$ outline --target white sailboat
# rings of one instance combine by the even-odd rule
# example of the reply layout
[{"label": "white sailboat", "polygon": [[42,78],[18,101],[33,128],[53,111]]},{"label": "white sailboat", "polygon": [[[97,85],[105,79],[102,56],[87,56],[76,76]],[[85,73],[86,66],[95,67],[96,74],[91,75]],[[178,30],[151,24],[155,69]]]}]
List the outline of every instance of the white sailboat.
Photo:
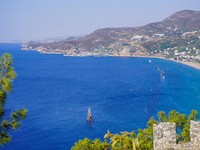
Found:
[{"label": "white sailboat", "polygon": [[88,109],[87,120],[90,121],[92,120],[91,110],[90,107]]}]

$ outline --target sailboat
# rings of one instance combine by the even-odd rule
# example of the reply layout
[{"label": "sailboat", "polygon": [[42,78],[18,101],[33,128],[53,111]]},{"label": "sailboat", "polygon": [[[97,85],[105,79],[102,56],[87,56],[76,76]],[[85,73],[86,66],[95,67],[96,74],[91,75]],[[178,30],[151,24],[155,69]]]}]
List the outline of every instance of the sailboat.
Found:
[{"label": "sailboat", "polygon": [[87,119],[88,121],[92,121],[92,119],[91,110],[89,106],[88,110]]},{"label": "sailboat", "polygon": [[161,76],[162,75],[164,75],[163,70],[162,68]]}]

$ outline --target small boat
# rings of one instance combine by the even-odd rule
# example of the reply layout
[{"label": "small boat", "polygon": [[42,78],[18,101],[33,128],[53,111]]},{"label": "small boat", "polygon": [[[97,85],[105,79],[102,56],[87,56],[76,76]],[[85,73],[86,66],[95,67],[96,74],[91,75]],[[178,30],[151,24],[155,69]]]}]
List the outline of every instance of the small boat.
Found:
[{"label": "small boat", "polygon": [[93,119],[92,120],[91,110],[89,106],[88,110],[87,119],[88,121],[92,121]]},{"label": "small boat", "polygon": [[150,64],[151,63],[151,59],[149,59]]},{"label": "small boat", "polygon": [[165,75],[164,74],[162,69],[161,75]]},{"label": "small boat", "polygon": [[139,89],[130,89],[130,91],[137,91]]},{"label": "small boat", "polygon": [[160,70],[158,66],[158,72]]}]

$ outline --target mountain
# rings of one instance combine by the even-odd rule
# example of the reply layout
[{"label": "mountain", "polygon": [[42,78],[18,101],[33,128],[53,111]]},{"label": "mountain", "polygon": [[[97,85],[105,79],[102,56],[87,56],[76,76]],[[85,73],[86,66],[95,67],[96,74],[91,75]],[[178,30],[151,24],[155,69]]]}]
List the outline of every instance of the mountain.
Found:
[{"label": "mountain", "polygon": [[150,55],[154,51],[158,53],[163,51],[167,48],[171,48],[176,47],[181,45],[183,41],[191,40],[191,35],[188,40],[183,35],[187,33],[191,32],[191,34],[195,31],[196,38],[200,29],[200,11],[184,10],[175,13],[171,15],[162,21],[161,22],[151,23],[144,26],[138,27],[114,28],[109,28],[99,29],[86,36],[67,39],[62,41],[50,42],[40,42],[32,41],[24,44],[22,49],[34,49],[40,51],[44,53],[57,53],[76,56],[81,55],[111,55],[120,56],[143,55]]},{"label": "mountain", "polygon": [[170,27],[169,26],[173,28],[176,28],[180,30],[188,32],[187,31],[199,30],[200,24],[200,12],[198,11],[184,10],[186,11],[181,11],[174,14],[170,16],[163,21],[162,20],[162,24],[166,27]]}]

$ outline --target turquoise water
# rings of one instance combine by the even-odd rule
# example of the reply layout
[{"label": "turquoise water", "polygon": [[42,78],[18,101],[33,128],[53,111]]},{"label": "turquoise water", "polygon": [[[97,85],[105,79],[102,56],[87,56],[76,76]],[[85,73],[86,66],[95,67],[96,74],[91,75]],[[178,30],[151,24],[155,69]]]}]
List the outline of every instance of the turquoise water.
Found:
[{"label": "turquoise water", "polygon": [[[149,63],[149,58],[102,57],[65,57],[61,55],[53,55],[43,54],[33,51],[20,51],[20,44],[0,44],[0,54],[7,52],[11,53],[14,58],[14,66],[18,76],[14,82],[13,93],[9,94],[7,99],[6,110],[7,115],[13,110],[19,109],[24,107],[28,109],[28,115],[27,119],[23,121],[23,125],[20,130],[12,132],[12,141],[1,149],[6,150],[57,150],[70,149],[78,139],[82,139],[85,137],[92,139],[97,138],[102,138],[108,129],[113,133],[118,133],[121,131],[131,131],[146,127],[146,123],[152,115],[156,117],[157,111],[164,111],[168,112],[174,109],[182,113],[189,114],[192,109],[200,111],[200,70],[178,63],[166,60],[156,59],[151,59],[153,63]],[[87,110],[90,105],[94,121],[89,125],[86,120]],[[164,70],[165,78],[160,75],[161,72],[157,70],[158,67]],[[135,91],[130,91],[130,89],[139,89]]]}]

